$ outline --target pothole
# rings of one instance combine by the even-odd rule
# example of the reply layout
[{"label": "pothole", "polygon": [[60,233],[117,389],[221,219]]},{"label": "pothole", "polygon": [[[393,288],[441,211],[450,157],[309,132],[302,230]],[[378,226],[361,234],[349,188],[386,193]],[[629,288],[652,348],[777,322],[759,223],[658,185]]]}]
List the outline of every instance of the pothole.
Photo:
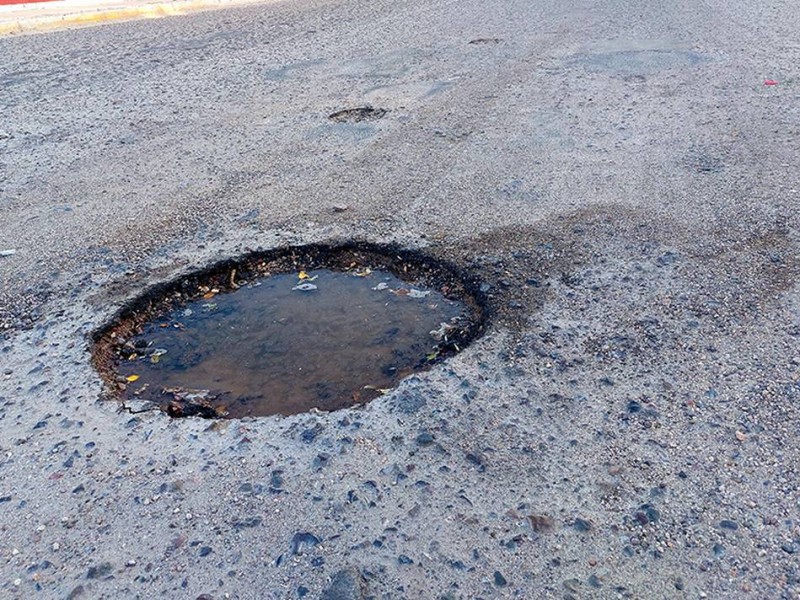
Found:
[{"label": "pothole", "polygon": [[500,44],[502,40],[499,38],[478,38],[469,41],[468,44],[473,45],[495,45]]},{"label": "pothole", "polygon": [[329,115],[330,120],[341,123],[355,123],[367,121],[374,121],[380,119],[387,114],[387,110],[382,108],[375,108],[368,106],[345,109],[335,112]]},{"label": "pothole", "polygon": [[124,402],[135,400],[150,402],[175,417],[194,415],[215,418],[295,414],[315,409],[330,411],[368,402],[389,390],[410,373],[426,369],[460,350],[484,330],[484,317],[479,284],[464,277],[452,266],[411,251],[355,244],[341,247],[308,246],[256,254],[218,264],[202,271],[151,289],[131,303],[94,336],[93,361],[113,395]]}]

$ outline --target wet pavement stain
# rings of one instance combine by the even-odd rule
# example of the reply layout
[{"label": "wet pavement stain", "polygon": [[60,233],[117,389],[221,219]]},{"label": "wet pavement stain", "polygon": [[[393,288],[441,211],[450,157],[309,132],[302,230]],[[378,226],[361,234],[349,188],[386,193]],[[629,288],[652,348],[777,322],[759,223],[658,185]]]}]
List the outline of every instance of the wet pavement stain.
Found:
[{"label": "wet pavement stain", "polygon": [[437,290],[420,288],[387,272],[365,269],[348,272],[323,269],[260,278],[230,293],[209,292],[141,326],[141,332],[125,340],[118,349],[118,376],[123,398],[155,401],[172,416],[236,417],[299,413],[315,408],[328,411],[372,400],[405,376],[435,361],[448,343],[448,335],[466,321],[466,307],[462,302],[450,299]]},{"label": "wet pavement stain", "polygon": [[575,56],[567,61],[570,66],[580,66],[591,72],[614,74],[625,77],[636,76],[646,76],[672,69],[681,69],[701,67],[710,61],[709,57],[691,50],[665,47],[637,47],[633,45],[627,48],[621,47],[611,51],[580,54]]}]

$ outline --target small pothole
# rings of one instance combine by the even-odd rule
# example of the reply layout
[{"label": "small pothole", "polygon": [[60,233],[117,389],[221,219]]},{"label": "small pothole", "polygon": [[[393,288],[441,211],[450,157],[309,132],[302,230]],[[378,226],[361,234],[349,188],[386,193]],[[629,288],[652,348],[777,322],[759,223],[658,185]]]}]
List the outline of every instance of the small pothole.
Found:
[{"label": "small pothole", "polygon": [[95,334],[93,361],[114,395],[124,401],[147,400],[173,416],[236,417],[295,414],[313,409],[328,411],[364,403],[381,395],[411,373],[427,368],[460,350],[483,330],[484,319],[478,284],[461,277],[455,268],[414,252],[354,245],[345,247],[311,246],[256,254],[218,264],[206,270],[154,288],[130,304],[111,323]]},{"label": "small pothole", "polygon": [[341,123],[355,123],[378,120],[386,115],[388,111],[382,108],[375,108],[368,106],[364,106],[340,110],[329,115],[330,120]]},{"label": "small pothole", "polygon": [[468,44],[473,45],[495,45],[500,44],[502,40],[499,38],[478,38],[469,41]]}]

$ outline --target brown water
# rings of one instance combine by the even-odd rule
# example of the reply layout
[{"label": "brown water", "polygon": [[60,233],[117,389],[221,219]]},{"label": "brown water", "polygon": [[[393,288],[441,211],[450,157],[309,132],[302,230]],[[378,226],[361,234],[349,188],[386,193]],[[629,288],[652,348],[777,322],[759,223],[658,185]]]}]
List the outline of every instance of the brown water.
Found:
[{"label": "brown water", "polygon": [[361,276],[351,273],[320,270],[308,272],[302,281],[297,274],[274,275],[233,292],[195,301],[146,325],[141,334],[129,340],[128,348],[136,347],[118,366],[121,376],[132,376],[123,395],[176,405],[193,400],[212,405],[220,415],[234,418],[250,415],[293,414],[311,409],[333,410],[372,399],[416,369],[423,368],[436,355],[442,323],[453,324],[466,312],[464,304],[445,298],[439,291],[416,288],[386,272],[374,272]]}]

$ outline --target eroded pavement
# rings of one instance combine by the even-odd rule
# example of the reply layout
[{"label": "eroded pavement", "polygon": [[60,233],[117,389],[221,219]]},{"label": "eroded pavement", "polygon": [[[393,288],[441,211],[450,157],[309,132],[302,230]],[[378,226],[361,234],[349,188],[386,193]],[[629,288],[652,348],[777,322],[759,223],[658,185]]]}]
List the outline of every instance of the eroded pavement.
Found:
[{"label": "eroded pavement", "polygon": [[[595,2],[414,3],[299,2],[2,40],[0,243],[2,280],[0,364],[0,588],[5,597],[369,598],[674,598],[797,598],[800,593],[797,463],[800,390],[800,288],[798,284],[797,48],[790,44],[800,13],[792,3],[678,2],[662,8],[632,0]],[[492,317],[488,333],[463,352],[363,407],[327,413],[233,421],[172,420],[156,410],[132,414],[109,400],[90,364],[89,335],[146,287],[249,249],[352,240],[400,244],[448,261],[486,283]],[[387,110],[378,119],[329,120],[339,110],[367,105]]]}]

